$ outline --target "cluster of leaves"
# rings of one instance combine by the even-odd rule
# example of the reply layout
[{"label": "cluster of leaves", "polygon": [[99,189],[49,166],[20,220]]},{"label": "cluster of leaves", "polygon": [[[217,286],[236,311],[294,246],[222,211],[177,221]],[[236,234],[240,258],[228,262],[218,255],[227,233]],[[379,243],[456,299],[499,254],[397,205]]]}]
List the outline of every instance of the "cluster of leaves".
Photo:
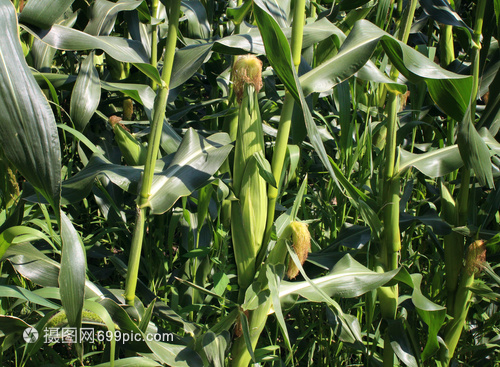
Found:
[{"label": "cluster of leaves", "polygon": [[[168,101],[150,198],[135,306],[126,305],[123,295],[143,165],[131,161],[128,148],[140,151],[148,146],[157,88],[162,85],[163,50],[167,40],[171,2],[128,0],[0,1],[0,125],[0,364],[11,366],[58,365],[140,366],[223,366],[231,363],[230,345],[246,331],[242,310],[254,310],[271,296],[274,306],[252,358],[260,364],[301,366],[380,365],[384,362],[384,339],[390,336],[390,347],[403,365],[431,365],[446,348],[445,331],[451,319],[445,241],[488,240],[486,260],[467,291],[473,293],[454,361],[464,365],[499,363],[498,311],[500,278],[495,272],[500,224],[499,157],[500,55],[499,0],[487,1],[479,57],[480,82],[476,93],[472,69],[477,5],[470,1],[455,2],[453,9],[445,0],[422,0],[417,8],[408,44],[400,41],[403,1],[308,1],[299,71],[293,67],[289,43],[292,33],[293,1],[249,0],[241,5],[212,0],[183,1]],[[313,248],[296,281],[282,281],[285,270],[277,267],[267,294],[251,287],[243,304],[238,297],[238,282],[230,230],[228,204],[234,197],[231,191],[232,138],[228,122],[235,113],[230,75],[235,55],[256,53],[264,63],[264,85],[259,95],[266,145],[266,158],[271,159],[285,90],[294,97],[293,124],[281,182],[272,245],[293,218],[308,222]],[[400,268],[383,270],[378,266],[385,228],[382,218],[387,125],[386,97],[390,92],[400,95],[397,178],[401,184],[399,225],[401,232]],[[102,330],[142,334],[143,342],[51,343],[25,343],[22,332],[33,325],[42,336],[46,328],[83,325]],[[376,289],[399,283],[398,317],[391,321],[383,317]],[[443,36],[443,27],[452,27],[453,62],[446,66],[442,60],[449,42]],[[173,341],[150,341],[146,334],[172,332]],[[460,221],[450,217],[449,206],[456,202],[463,202]],[[457,246],[456,256],[464,267],[467,249]],[[389,71],[391,65],[402,75],[398,79]],[[262,163],[262,177],[272,177]]]}]

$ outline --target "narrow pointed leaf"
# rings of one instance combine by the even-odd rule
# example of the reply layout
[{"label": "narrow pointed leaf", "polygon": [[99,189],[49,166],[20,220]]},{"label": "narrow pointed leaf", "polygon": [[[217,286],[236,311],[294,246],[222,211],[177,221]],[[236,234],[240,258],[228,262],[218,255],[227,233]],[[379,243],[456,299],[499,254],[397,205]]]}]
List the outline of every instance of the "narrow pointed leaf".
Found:
[{"label": "narrow pointed leaf", "polygon": [[433,19],[440,23],[453,26],[467,28],[472,34],[472,29],[467,26],[467,25],[455,11],[451,7],[449,2],[445,0],[419,0],[420,4],[426,13]]},{"label": "narrow pointed leaf", "polygon": [[[408,79],[413,82],[425,81],[429,89],[429,93],[438,106],[455,119],[462,120],[469,102],[472,89],[472,80],[470,76],[456,74],[443,69],[425,56],[397,39],[366,20],[360,20],[355,25],[341,47],[337,55],[302,76],[300,80],[306,94],[313,92],[319,92],[328,90],[358,72],[369,60],[380,42],[394,66]],[[404,90],[396,85],[390,85],[400,91]],[[366,75],[368,70],[364,70],[362,75]],[[282,81],[289,87],[287,80]],[[376,76],[378,82],[380,77]]]},{"label": "narrow pointed leaf", "polygon": [[402,361],[405,366],[414,367],[419,367],[418,363],[413,351],[408,337],[407,332],[404,328],[403,323],[401,319],[396,319],[398,320],[391,321],[388,326],[388,332],[387,334],[390,339],[390,343],[393,350],[397,357]]},{"label": "narrow pointed leaf", "polygon": [[34,78],[26,63],[18,37],[18,28],[16,14],[12,3],[7,0],[0,0],[0,18],[3,20],[0,25],[0,97],[0,141],[5,154],[10,161],[29,182],[39,191],[54,208],[58,208],[61,185],[60,150],[58,134],[52,110]]},{"label": "narrow pointed leaf", "polygon": [[[61,264],[51,259],[44,254],[29,243],[21,243],[8,249],[3,258],[8,260],[16,270],[20,274],[27,279],[41,286],[59,288],[58,280],[60,271]],[[85,294],[89,297],[103,297],[101,292],[96,285],[85,279]]]},{"label": "narrow pointed leaf", "polygon": [[132,63],[146,75],[156,82],[161,83],[161,78],[156,68],[149,64],[149,57],[141,42],[120,37],[106,36],[94,36],[89,34],[66,26],[55,24],[48,30],[42,30],[26,24],[22,24],[24,29],[41,41],[56,49],[78,51],[100,49],[104,51],[114,59],[119,61]]},{"label": "narrow pointed leaf", "polygon": [[194,351],[185,346],[169,343],[154,341],[150,341],[145,338],[148,346],[158,359],[162,363],[177,367],[203,367],[203,362],[199,355]]},{"label": "narrow pointed leaf", "polygon": [[80,70],[71,94],[70,115],[75,126],[79,131],[83,131],[99,105],[101,90],[98,72],[97,71],[94,65],[94,52],[91,52],[81,64]]},{"label": "narrow pointed leaf", "polygon": [[74,0],[30,0],[23,9],[20,16],[20,22],[27,23],[43,29],[49,29],[66,11],[70,7]]},{"label": "narrow pointed leaf", "polygon": [[24,226],[14,226],[8,228],[1,233],[0,234],[0,259],[1,259],[9,247],[13,244],[41,239],[44,240],[50,244],[52,243],[48,237],[42,232],[30,227]]},{"label": "narrow pointed leaf", "polygon": [[490,153],[487,145],[480,136],[472,122],[470,110],[468,110],[463,119],[459,124],[458,131],[457,141],[460,154],[465,164],[468,169],[473,169],[477,179],[481,185],[490,188],[494,188],[494,183]]},{"label": "narrow pointed leaf", "polygon": [[223,367],[227,348],[229,344],[229,332],[225,331],[218,335],[210,331],[208,331],[203,337],[202,344],[203,342],[203,350],[205,353],[209,362],[213,364],[214,367]]},{"label": "narrow pointed leaf", "polygon": [[[370,270],[355,260],[347,253],[334,267],[328,275],[311,280],[316,286],[324,291],[329,297],[342,297],[346,298],[357,297],[367,292],[378,288],[393,279],[399,271],[399,269],[384,273],[378,273]],[[317,302],[321,300],[321,296],[317,294],[316,290],[307,281],[297,282],[292,282],[282,281],[280,288],[280,297],[284,297],[293,294],[298,294],[304,297]]]},{"label": "narrow pointed leaf", "polygon": [[441,177],[458,169],[464,165],[457,145],[453,145],[421,154],[417,154],[406,151],[402,149],[400,151],[400,174],[410,167],[415,167],[421,172],[430,177]]},{"label": "narrow pointed leaf", "polygon": [[281,305],[279,297],[279,289],[281,281],[280,277],[284,276],[285,270],[283,264],[273,265],[275,264],[268,264],[266,268],[266,276],[268,280],[268,284],[272,301],[273,308],[277,318],[284,337],[286,346],[291,353],[292,350],[290,340],[287,329],[284,317],[281,309]]},{"label": "narrow pointed leaf", "polygon": [[118,37],[106,36],[94,36],[78,30],[60,25],[55,24],[48,30],[42,30],[23,24],[23,28],[40,40],[57,49],[79,51],[97,49],[101,49],[118,61],[137,63],[149,63],[149,59],[141,43],[136,41]]},{"label": "narrow pointed leaf", "polygon": [[59,277],[59,281],[61,301],[65,310],[69,325],[73,327],[80,327],[84,302],[85,284],[86,261],[82,243],[80,237],[76,231],[68,217],[61,210],[61,236],[63,244],[62,248],[61,267]]},{"label": "narrow pointed leaf", "polygon": [[[33,44],[31,51],[33,58],[33,65],[38,71],[50,73],[53,60],[55,54],[57,50],[53,48],[47,44],[37,39],[34,39]],[[57,24],[60,24],[64,26],[72,27],[75,23],[77,19],[78,11],[73,13],[69,15],[57,20]]]},{"label": "narrow pointed leaf", "polygon": [[[175,156],[170,156],[157,161],[151,192],[149,204],[153,214],[161,214],[170,208],[180,197],[189,195],[195,190],[207,183],[211,177],[215,173],[226,158],[232,148],[229,136],[224,133],[214,134],[206,139],[199,136],[194,130],[189,129]],[[123,190],[136,194],[143,170],[143,166],[125,166],[111,163],[100,155],[93,155],[89,163],[81,172],[63,183],[63,199],[66,204],[78,201],[87,196],[90,192],[95,178],[99,175],[104,175]]]},{"label": "narrow pointed leaf", "polygon": [[186,18],[187,24],[187,33],[188,37],[199,39],[208,39],[211,34],[211,30],[209,22],[207,18],[207,13],[204,5],[198,0],[186,0],[181,2],[181,10]]},{"label": "narrow pointed leaf", "polygon": [[98,0],[93,3],[90,20],[84,31],[89,34],[97,36],[108,36],[114,27],[117,14],[122,11],[131,10],[135,9],[143,2],[135,0],[121,0],[117,2],[113,2],[105,0]]},{"label": "narrow pointed leaf", "polygon": [[277,187],[276,181],[272,173],[271,166],[269,162],[265,157],[262,151],[258,151],[253,154],[254,159],[256,160],[260,175],[266,182],[274,187]]},{"label": "narrow pointed leaf", "polygon": [[397,280],[398,280],[410,286],[413,290],[411,297],[412,301],[416,308],[419,315],[428,327],[427,343],[422,354],[422,359],[425,360],[429,358],[439,350],[438,333],[444,322],[446,315],[446,308],[436,304],[423,295],[420,288],[421,288],[422,276],[421,274],[410,274],[403,268],[397,275]]},{"label": "narrow pointed leaf", "polygon": [[151,194],[149,203],[152,213],[157,214],[165,213],[180,197],[189,195],[195,190],[207,183],[210,178],[220,167],[228,155],[232,148],[231,142],[229,136],[224,133],[215,134],[206,139],[199,136],[194,130],[190,129],[184,138],[179,148],[167,170],[154,177],[151,189]]},{"label": "narrow pointed leaf", "polygon": [[16,286],[10,285],[0,285],[0,292],[2,295],[2,297],[9,297],[18,299],[35,304],[53,309],[58,309],[62,306],[49,301],[41,296],[34,293],[27,289]]}]

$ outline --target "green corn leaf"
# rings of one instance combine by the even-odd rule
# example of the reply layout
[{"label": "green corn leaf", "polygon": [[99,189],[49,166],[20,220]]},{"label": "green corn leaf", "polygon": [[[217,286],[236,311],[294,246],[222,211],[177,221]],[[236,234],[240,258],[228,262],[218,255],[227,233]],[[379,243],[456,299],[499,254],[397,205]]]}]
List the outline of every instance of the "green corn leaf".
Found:
[{"label": "green corn leaf", "polygon": [[99,104],[101,93],[99,75],[94,65],[94,52],[91,52],[81,64],[80,70],[71,94],[70,111],[71,118],[78,131],[83,131],[97,108]]},{"label": "green corn leaf", "polygon": [[0,315],[0,328],[2,336],[11,334],[16,333],[21,333],[27,328],[32,327],[21,319],[17,317],[4,315]]},{"label": "green corn leaf", "polygon": [[440,23],[453,26],[458,27],[466,28],[472,34],[473,30],[468,26],[452,8],[449,2],[445,0],[420,0],[420,3],[425,12],[433,19]]},{"label": "green corn leaf", "polygon": [[412,347],[412,346],[408,337],[408,330],[405,330],[402,319],[397,319],[389,322],[387,335],[390,340],[390,344],[395,354],[396,354],[400,361],[402,361],[405,366],[412,367],[418,367],[417,359],[415,355],[416,354]]},{"label": "green corn leaf", "polygon": [[15,298],[19,299],[23,301],[32,303],[52,309],[58,309],[62,306],[49,301],[45,298],[40,295],[33,292],[27,289],[16,286],[10,285],[0,285],[0,291],[3,297],[8,297]]},{"label": "green corn leaf", "polygon": [[229,345],[229,333],[225,331],[218,335],[210,331],[203,335],[202,345],[203,343],[203,350],[209,362],[213,364],[214,367],[224,367],[224,363],[225,359],[226,351]]},{"label": "green corn leaf", "polygon": [[260,176],[269,184],[273,186],[273,187],[277,187],[276,180],[275,180],[271,170],[271,166],[269,162],[265,157],[262,151],[258,151],[253,154],[253,158],[254,158],[257,164]]},{"label": "green corn leaf", "polygon": [[[142,104],[149,120],[151,120],[153,107],[156,94],[149,86],[139,84],[109,83],[101,81],[102,88],[109,91],[119,91],[130,97],[141,104]],[[170,124],[167,119],[165,119],[163,125],[162,131],[161,146],[168,154],[176,152],[182,140],[181,136],[176,132]]]},{"label": "green corn leaf", "polygon": [[20,22],[27,23],[43,29],[48,29],[67,11],[74,1],[75,0],[31,0],[26,5],[20,15]]},{"label": "green corn leaf", "polygon": [[[168,210],[180,197],[189,195],[195,190],[208,183],[232,149],[228,135],[224,133],[218,133],[206,138],[201,137],[194,130],[189,129],[183,141],[176,154],[157,161],[155,176],[153,180],[149,205],[153,214],[161,214]],[[102,155],[93,155],[89,163],[81,172],[64,182],[63,196],[65,202],[71,203],[82,199],[90,193],[95,177],[103,174],[122,189],[137,195],[137,189],[141,178],[142,166],[124,166],[110,163]]]},{"label": "green corn leaf", "polygon": [[446,308],[436,304],[423,295],[420,288],[421,288],[422,276],[421,274],[409,274],[405,269],[401,269],[396,278],[397,280],[406,284],[413,289],[411,299],[416,308],[419,315],[428,327],[427,343],[422,353],[422,359],[425,360],[429,358],[436,353],[439,349],[438,333],[444,323],[446,315]]},{"label": "green corn leaf", "polygon": [[281,305],[279,295],[279,291],[281,280],[285,273],[285,268],[283,264],[268,264],[266,267],[266,274],[274,311],[284,337],[286,346],[291,353],[292,349],[284,317],[281,309]]},{"label": "green corn leaf", "polygon": [[204,5],[198,0],[193,0],[189,1],[183,1],[181,4],[181,10],[186,18],[187,22],[187,36],[192,38],[199,39],[206,39],[210,38],[211,34],[211,28],[209,22],[207,18],[207,13]]},{"label": "green corn leaf", "polygon": [[9,247],[13,244],[41,239],[45,240],[47,243],[52,244],[52,241],[42,232],[33,228],[25,226],[14,226],[8,228],[1,233],[0,234],[0,259],[1,259]]},{"label": "green corn leaf", "polygon": [[84,304],[85,309],[94,313],[105,323],[107,330],[111,332],[112,334],[110,342],[110,363],[111,367],[115,366],[115,350],[116,346],[115,329],[115,325],[110,315],[105,307],[99,303],[94,301],[86,300]]},{"label": "green corn leaf", "polygon": [[[362,20],[357,22],[339,50],[338,54],[302,76],[300,81],[306,95],[312,92],[320,92],[328,90],[358,72],[369,60],[379,43],[383,47],[392,63],[406,78],[415,83],[422,81],[426,82],[431,96],[437,105],[456,120],[462,120],[469,103],[472,90],[472,78],[447,71],[419,52],[403,43],[366,20]],[[404,91],[403,87],[391,83],[390,87],[395,88],[400,92]],[[367,69],[363,71],[363,76],[371,80],[370,73]],[[373,74],[374,81],[384,81],[377,75]],[[282,81],[290,88],[288,78]]]},{"label": "green corn leaf", "polygon": [[51,108],[27,66],[18,37],[18,28],[16,14],[12,3],[7,0],[0,0],[0,16],[3,20],[0,25],[0,97],[0,108],[2,112],[0,116],[0,142],[7,158],[19,171],[46,199],[58,212],[61,186],[61,171],[60,164],[61,156],[58,135],[54,117]]},{"label": "green corn leaf", "polygon": [[69,325],[73,327],[81,327],[82,312],[84,302],[85,284],[86,258],[82,241],[68,217],[61,210],[61,237],[63,243],[61,261],[61,267],[59,275],[59,280],[61,300],[67,316]]},{"label": "green corn leaf", "polygon": [[114,27],[117,14],[122,11],[128,11],[136,9],[142,2],[134,0],[121,0],[117,2],[112,2],[105,0],[96,0],[93,4],[90,16],[90,20],[84,30],[87,33],[96,36],[108,36]]},{"label": "green corn leaf", "polygon": [[152,213],[157,214],[161,214],[168,210],[180,197],[189,195],[195,190],[205,185],[211,177],[219,168],[227,157],[232,148],[232,146],[228,135],[224,133],[217,133],[205,139],[198,135],[193,129],[189,129],[172,161],[167,169],[153,179],[149,203]]},{"label": "green corn leaf", "polygon": [[55,24],[48,30],[41,30],[26,24],[22,24],[23,28],[39,40],[56,49],[80,51],[86,50],[101,49],[118,61],[133,63],[136,67],[158,84],[163,84],[157,69],[149,64],[149,58],[147,53],[140,42],[124,38],[108,36],[94,36],[89,34],[63,25]]},{"label": "green corn leaf", "polygon": [[[47,44],[37,39],[33,39],[33,46],[31,50],[31,53],[33,57],[33,64],[34,68],[42,72],[50,73],[53,61],[55,55],[57,50],[51,47]],[[71,27],[77,22],[78,11],[70,14],[67,13],[57,20],[57,24],[63,25],[64,26]],[[24,14],[24,11],[21,13]]]},{"label": "green corn leaf", "polygon": [[468,112],[465,115],[463,119],[459,124],[458,129],[457,141],[460,154],[465,165],[469,169],[473,169],[476,177],[481,185],[490,188],[494,188],[494,183],[490,153],[488,147],[479,134],[473,124],[469,106]]},{"label": "green corn leaf", "polygon": [[250,11],[252,3],[249,1],[246,2],[244,2],[241,6],[234,8],[228,8],[227,10],[227,14],[228,18],[232,20],[236,26],[242,23],[245,17],[248,13]]},{"label": "green corn leaf", "polygon": [[457,145],[450,146],[434,150],[421,154],[412,153],[402,149],[400,151],[400,173],[404,172],[410,167],[415,167],[421,172],[430,177],[441,177],[455,171],[464,165]]},{"label": "green corn leaf", "polygon": [[97,49],[101,49],[118,61],[137,63],[149,63],[149,59],[141,43],[124,38],[108,36],[94,36],[84,32],[71,28],[56,24],[53,25],[49,31],[42,31],[22,23],[23,28],[35,37],[53,47],[62,50],[70,50],[79,51]]},{"label": "green corn leaf", "polygon": [[239,313],[239,317],[241,324],[243,335],[242,337],[244,338],[245,344],[253,362],[255,363],[256,362],[254,352],[252,346],[252,340],[250,334],[250,330],[248,318],[244,312],[240,310]]},{"label": "green corn leaf", "polygon": [[178,367],[203,367],[203,362],[199,355],[194,351],[186,346],[163,342],[145,340],[150,349],[158,359],[158,360],[167,365]]},{"label": "green corn leaf", "polygon": [[[399,270],[395,270],[384,273],[378,273],[370,270],[355,260],[348,254],[338,262],[328,274],[320,278],[312,279],[313,283],[330,297],[341,297],[346,298],[357,297],[367,292],[384,285],[395,277]],[[322,296],[317,293],[315,288],[308,281],[295,282],[281,281],[279,297],[285,297],[289,295],[298,294],[312,301],[318,302],[322,302]]]}]

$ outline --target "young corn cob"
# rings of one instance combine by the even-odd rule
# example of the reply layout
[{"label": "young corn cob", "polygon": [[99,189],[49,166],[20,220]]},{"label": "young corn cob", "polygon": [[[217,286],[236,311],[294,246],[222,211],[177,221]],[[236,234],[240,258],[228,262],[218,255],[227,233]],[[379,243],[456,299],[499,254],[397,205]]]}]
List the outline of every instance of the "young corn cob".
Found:
[{"label": "young corn cob", "polygon": [[238,273],[238,281],[242,296],[248,286],[252,283],[255,273],[255,259],[261,247],[266,224],[267,208],[267,193],[265,180],[260,176],[257,163],[253,156],[255,152],[264,151],[264,144],[262,124],[258,103],[257,94],[262,85],[261,74],[262,62],[254,56],[244,56],[239,58],[235,64],[234,77],[234,89],[240,104],[238,120],[238,128],[235,146],[235,150],[233,174],[233,190],[238,201],[234,202],[231,208],[231,227],[233,235],[233,243]]},{"label": "young corn cob", "polygon": [[122,119],[116,116],[111,116],[109,119],[110,124],[112,125],[113,131],[115,135],[115,140],[118,145],[121,152],[127,164],[133,166],[143,165],[145,163],[147,154],[147,148],[138,141],[120,122]]},{"label": "young corn cob", "polygon": [[[293,246],[301,262],[304,262],[310,249],[310,235],[307,224],[293,220],[284,230],[271,251],[266,261],[266,265],[275,265],[284,264],[287,254],[286,242],[291,238],[293,242]],[[246,315],[248,318],[250,342],[252,348],[254,350],[265,325],[272,302],[269,296],[258,308],[249,311]],[[231,367],[247,367],[251,359],[243,335],[237,339],[233,345],[232,351],[233,357]],[[258,281],[262,285],[263,289],[267,289],[267,280],[266,271],[261,271],[257,277]],[[293,277],[297,275],[298,269],[292,260],[291,262],[296,270],[293,275]],[[291,279],[290,272],[290,266],[287,274]]]}]

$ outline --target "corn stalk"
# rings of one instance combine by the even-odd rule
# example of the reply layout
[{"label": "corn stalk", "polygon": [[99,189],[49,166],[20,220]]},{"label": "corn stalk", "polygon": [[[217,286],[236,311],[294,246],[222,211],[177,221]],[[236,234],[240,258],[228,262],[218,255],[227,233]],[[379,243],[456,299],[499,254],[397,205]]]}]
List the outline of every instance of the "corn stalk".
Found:
[{"label": "corn stalk", "polygon": [[[288,91],[285,91],[285,97],[280,118],[276,140],[272,160],[272,172],[276,183],[279,185],[285,158],[291,126],[291,122],[294,104],[294,99]],[[297,71],[300,64],[303,34],[303,30],[305,19],[305,0],[298,0],[295,5],[293,23],[291,44],[292,56],[294,66]],[[268,184],[268,211],[267,215],[268,219],[265,234],[264,243],[268,242],[270,237],[274,221],[276,202],[279,192],[279,187],[274,187]]]},{"label": "corn stalk", "polygon": [[[399,254],[401,247],[401,237],[399,223],[399,202],[400,182],[398,174],[399,168],[399,163],[397,157],[397,145],[396,141],[398,125],[397,114],[400,106],[398,94],[390,90],[387,96],[386,107],[387,117],[387,140],[385,150],[385,162],[383,178],[383,201],[384,205],[383,214],[383,219],[384,229],[381,247],[381,260],[383,271],[390,271],[398,268],[399,264]],[[378,291],[382,316],[388,320],[394,320],[396,317],[399,291],[397,285],[390,287],[381,287]],[[417,0],[412,0],[408,6],[407,11],[403,16],[399,37],[402,42],[406,43],[408,39],[411,26],[417,4]],[[384,366],[394,366],[394,353],[391,346],[389,335],[386,333],[384,340]],[[393,65],[391,72],[391,79],[396,80],[399,73]]]},{"label": "corn stalk", "polygon": [[155,164],[159,149],[161,134],[168,96],[177,39],[180,10],[180,0],[174,0],[171,4],[169,19],[169,23],[162,76],[162,84],[159,89],[155,102],[149,142],[144,172],[142,179],[140,192],[137,201],[137,208],[136,225],[133,234],[126,281],[125,292],[125,299],[128,304],[132,306],[134,305],[135,294],[145,227],[146,214],[154,173]]},{"label": "corn stalk", "polygon": [[[483,248],[484,243],[479,240],[472,244],[468,249],[465,264],[463,264],[464,238],[459,236],[457,245],[445,242],[445,260],[447,275],[448,298],[447,303],[448,314],[453,318],[446,328],[444,340],[447,348],[442,350],[441,359],[445,366],[449,365],[453,357],[464,326],[469,307],[471,293],[469,289],[474,280],[474,275],[477,271],[476,265],[484,255]],[[483,22],[487,0],[478,0],[476,11],[473,38],[473,45],[471,54],[473,83],[471,106],[470,110],[472,122],[474,121],[479,81],[480,51],[479,53]],[[461,184],[455,209],[458,225],[467,225],[468,202],[470,187],[471,172],[470,168],[464,166],[461,170]],[[454,247],[446,249],[447,244]]]},{"label": "corn stalk", "polygon": [[[254,134],[259,130],[255,127],[246,139],[240,140],[240,134],[245,133],[246,112],[242,113],[242,108],[246,106],[245,97],[252,89],[250,85],[245,91],[240,109],[238,132],[236,143],[233,176],[233,189],[240,202],[233,202],[231,212],[231,225],[233,237],[233,243],[238,270],[238,280],[240,288],[240,302],[243,302],[244,292],[254,279],[256,272],[259,268],[266,269],[259,266],[267,248],[273,226],[276,202],[280,189],[269,184],[266,190],[264,181],[257,171],[256,163],[249,167],[250,171],[247,173],[246,163],[239,147],[245,147],[249,139],[255,143],[249,148],[245,148],[247,158],[256,152],[255,140],[262,141],[263,152],[263,138]],[[232,350],[233,358],[233,366],[247,366],[251,359],[248,348],[255,349],[260,335],[264,327],[271,304],[271,299],[269,298],[256,309],[248,311],[248,318],[250,345],[246,344],[244,337],[240,337],[236,340]],[[275,181],[279,184],[281,176],[289,137],[294,101],[290,93],[286,90],[272,161],[272,171]],[[305,0],[298,0],[295,5],[292,33],[292,52],[293,62],[296,70],[300,64],[304,23],[305,19]],[[248,186],[249,193],[253,190],[256,195],[265,194],[264,203],[259,196],[253,196],[252,200],[257,206],[251,211],[246,211],[242,193],[243,185],[240,177],[243,177],[243,183],[248,184],[253,175],[257,176],[252,188]],[[284,243],[279,241],[267,261],[283,264],[286,256],[286,247],[278,245]],[[265,288],[267,283],[264,270],[259,273],[260,284]],[[249,222],[252,217],[256,222],[256,228],[249,231],[250,227],[244,228],[245,224]],[[264,219],[262,237],[260,233],[260,219]],[[255,106],[251,106],[258,110],[257,98],[255,94]],[[233,72],[239,73],[237,64]],[[254,242],[257,235],[260,243]],[[259,129],[261,129],[260,114],[259,116]],[[266,212],[260,212],[264,207]],[[246,170],[242,176],[242,169]],[[242,242],[240,247],[237,242]],[[264,184],[263,190],[260,185]]]}]

